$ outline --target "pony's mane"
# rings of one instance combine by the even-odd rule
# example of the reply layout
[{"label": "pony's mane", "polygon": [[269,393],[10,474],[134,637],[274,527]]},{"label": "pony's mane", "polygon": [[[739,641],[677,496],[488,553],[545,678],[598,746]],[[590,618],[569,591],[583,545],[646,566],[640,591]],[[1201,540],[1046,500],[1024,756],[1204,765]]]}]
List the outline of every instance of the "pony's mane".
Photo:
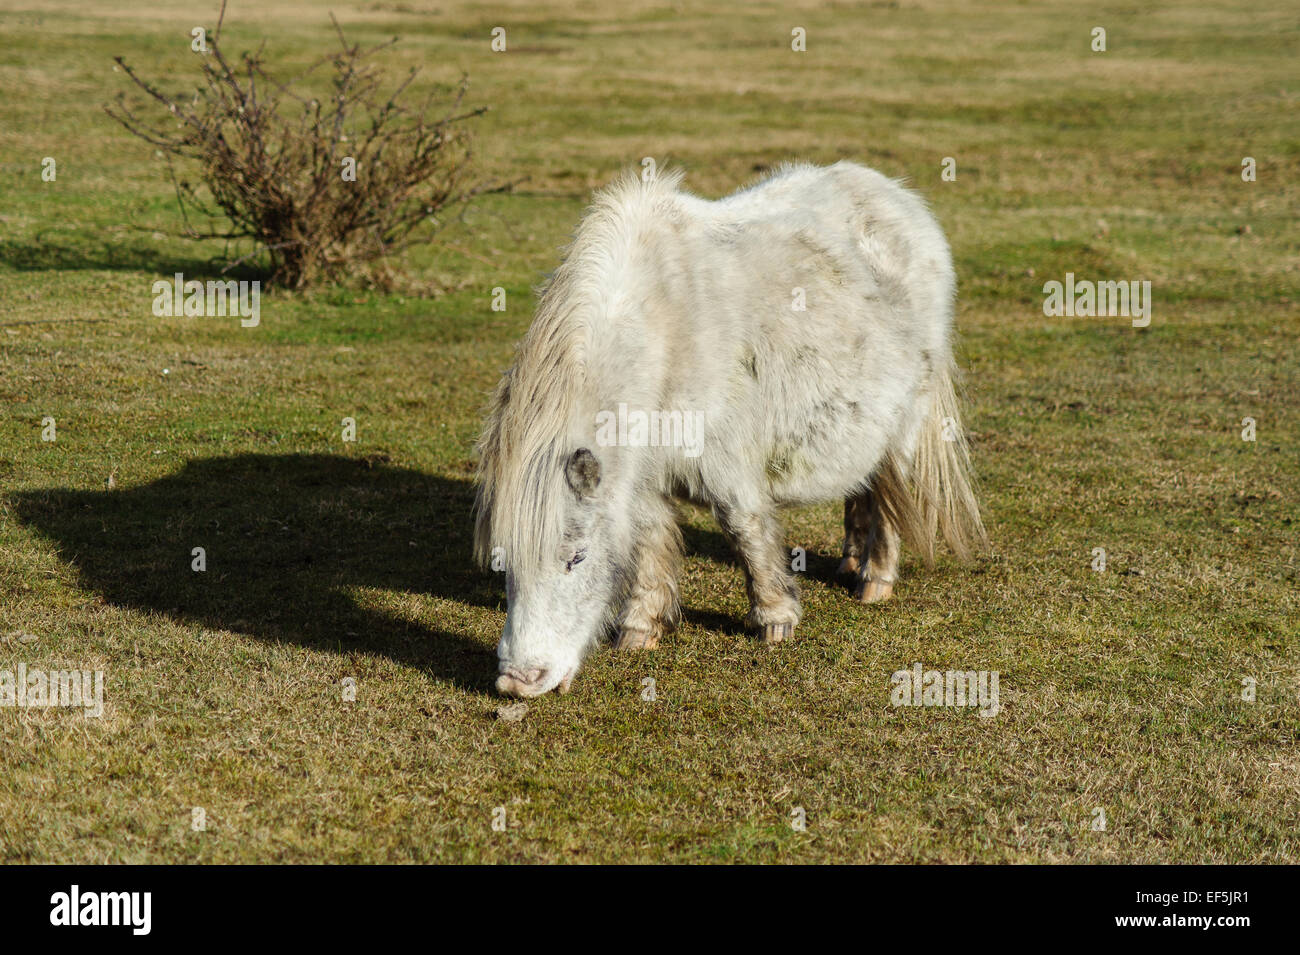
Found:
[{"label": "pony's mane", "polygon": [[563,531],[558,496],[564,493],[564,463],[570,451],[570,431],[586,403],[597,401],[596,383],[589,381],[586,359],[587,342],[616,290],[608,279],[646,220],[664,213],[682,178],[681,170],[666,170],[647,182],[631,169],[596,194],[558,268],[543,289],[532,324],[517,349],[515,359],[490,400],[484,432],[479,441],[474,555],[480,563],[489,564],[497,547],[515,573],[528,573],[556,556]]}]

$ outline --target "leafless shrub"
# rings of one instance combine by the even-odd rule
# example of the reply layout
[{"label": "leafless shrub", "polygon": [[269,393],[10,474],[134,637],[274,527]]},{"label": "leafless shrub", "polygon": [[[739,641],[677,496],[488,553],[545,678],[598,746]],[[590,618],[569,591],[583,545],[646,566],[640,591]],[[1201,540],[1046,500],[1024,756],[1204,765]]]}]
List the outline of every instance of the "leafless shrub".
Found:
[{"label": "leafless shrub", "polygon": [[[368,48],[349,43],[335,20],[340,47],[285,83],[271,75],[264,60],[265,45],[232,64],[221,47],[224,0],[216,28],[207,38],[208,53],[200,58],[202,83],[190,98],[172,96],[138,74],[120,57],[114,58],[136,86],[167,111],[165,116],[145,120],[122,93],[105,111],[131,132],[166,154],[189,238],[253,239],[254,253],[226,262],[227,269],[263,252],[269,257],[272,281],[296,288],[359,271],[386,285],[393,278],[389,255],[432,236],[453,210],[481,193],[509,189],[509,185],[472,182],[470,139],[466,122],[484,113],[487,107],[463,108],[467,77],[436,110],[433,92],[415,107],[404,105],[418,71],[413,69],[386,97],[374,55],[396,43],[396,39]],[[324,65],[332,69],[329,94],[318,98],[302,91]],[[174,159],[195,167],[200,185],[177,179]],[[204,231],[191,226],[191,213],[208,221]]]}]

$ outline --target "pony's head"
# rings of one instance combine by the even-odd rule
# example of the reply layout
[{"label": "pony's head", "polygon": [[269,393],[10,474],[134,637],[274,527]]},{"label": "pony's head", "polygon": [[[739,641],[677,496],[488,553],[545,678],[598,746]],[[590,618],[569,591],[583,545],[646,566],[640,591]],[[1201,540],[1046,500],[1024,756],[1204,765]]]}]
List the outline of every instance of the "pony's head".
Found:
[{"label": "pony's head", "polygon": [[617,489],[602,479],[602,463],[589,448],[583,447],[555,457],[560,480],[553,482],[545,506],[555,525],[551,531],[534,524],[528,545],[504,551],[508,607],[505,625],[497,650],[499,662],[498,692],[531,698],[556,688],[565,693],[586,655],[610,623],[611,612],[622,589],[626,547],[613,504]]},{"label": "pony's head", "polygon": [[613,388],[629,394],[647,359],[594,332],[612,325],[622,301],[644,297],[622,273],[615,284],[601,278],[619,256],[613,251],[641,233],[625,222],[624,205],[643,218],[659,217],[681,174],[673,173],[647,183],[630,173],[596,197],[561,264],[542,293],[534,319],[494,396],[480,443],[475,551],[480,561],[505,571],[509,612],[498,648],[500,692],[531,697],[558,688],[566,690],[585,656],[610,624],[625,589],[633,559],[639,504],[635,464],[617,448],[603,445],[595,451],[595,415]]},{"label": "pony's head", "polygon": [[595,447],[593,417],[580,411],[588,402],[572,324],[552,321],[549,309],[543,308],[498,388],[480,441],[475,549],[479,561],[505,573],[508,612],[498,648],[499,665],[498,690],[509,695],[536,696],[557,688],[565,692],[588,651],[595,646],[610,623],[624,585],[632,547],[631,494],[615,449]]}]

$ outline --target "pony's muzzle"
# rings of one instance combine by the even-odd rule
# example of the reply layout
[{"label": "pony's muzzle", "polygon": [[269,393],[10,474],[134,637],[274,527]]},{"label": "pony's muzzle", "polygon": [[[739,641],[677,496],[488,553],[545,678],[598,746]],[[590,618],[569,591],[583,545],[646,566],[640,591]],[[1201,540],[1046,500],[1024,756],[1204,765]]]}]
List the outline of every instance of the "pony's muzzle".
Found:
[{"label": "pony's muzzle", "polygon": [[512,667],[508,668],[503,665],[501,672],[496,682],[496,688],[498,692],[507,695],[525,697],[537,695],[539,686],[546,671],[539,668],[520,670]]},{"label": "pony's muzzle", "polygon": [[573,673],[568,673],[558,680],[554,679],[551,670],[540,668],[523,670],[503,664],[495,686],[499,694],[524,698],[540,696],[556,687],[562,695],[569,691]]}]

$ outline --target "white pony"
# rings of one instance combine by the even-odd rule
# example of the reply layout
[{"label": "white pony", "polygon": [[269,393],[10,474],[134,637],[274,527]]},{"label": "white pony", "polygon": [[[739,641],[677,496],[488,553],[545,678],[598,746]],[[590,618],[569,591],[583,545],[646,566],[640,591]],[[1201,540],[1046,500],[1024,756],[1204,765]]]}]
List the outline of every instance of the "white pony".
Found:
[{"label": "white pony", "polygon": [[953,386],[951,335],[954,274],[945,237],[921,198],[873,170],[843,161],[827,168],[794,164],[727,198],[709,202],[679,190],[680,172],[645,181],[629,173],[598,194],[541,297],[534,320],[494,395],[480,448],[475,551],[480,561],[504,560],[508,611],[499,647],[498,691],[522,697],[567,690],[585,655],[612,626],[619,648],[653,648],[679,619],[678,581],[681,546],[674,497],[709,505],[744,566],[751,609],[748,622],[772,644],[790,636],[802,613],[776,509],[831,499],[845,500],[845,541],[840,572],[854,576],[863,603],[889,598],[897,579],[900,535],[930,563],[937,532],[962,558],[986,539],[969,478],[969,460]]}]

